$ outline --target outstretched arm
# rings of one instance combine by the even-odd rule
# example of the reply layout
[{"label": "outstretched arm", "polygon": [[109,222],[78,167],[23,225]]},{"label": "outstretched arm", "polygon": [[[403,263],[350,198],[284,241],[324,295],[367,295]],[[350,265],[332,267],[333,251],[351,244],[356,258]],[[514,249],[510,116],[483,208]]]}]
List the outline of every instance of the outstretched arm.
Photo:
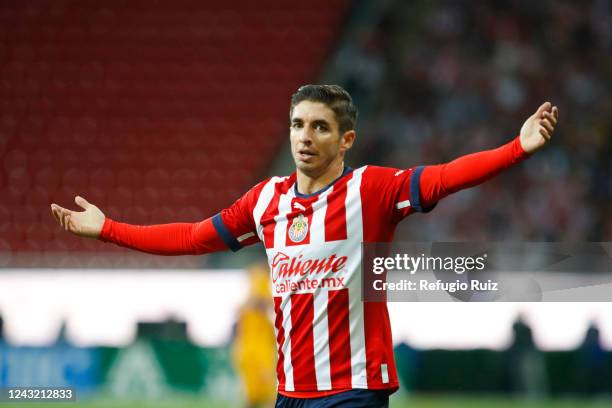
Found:
[{"label": "outstretched arm", "polygon": [[441,199],[450,194],[463,189],[480,184],[498,174],[502,171],[523,160],[546,144],[551,138],[558,120],[558,108],[549,102],[544,102],[532,116],[528,118],[521,128],[519,136],[512,141],[498,148],[471,154],[464,156],[445,164],[429,166],[424,168],[420,178],[420,193],[421,207],[426,208],[431,207]]},{"label": "outstretched arm", "polygon": [[228,249],[226,245],[220,238],[213,225],[211,218],[197,223],[179,223],[145,226],[138,226],[116,222],[106,217],[98,207],[77,196],[74,201],[85,211],[72,211],[55,204],[51,205],[52,213],[60,225],[66,230],[80,236],[99,239],[106,242],[112,242],[118,245],[145,252],[162,255],[202,254]]},{"label": "outstretched arm", "polygon": [[213,225],[212,217],[197,223],[176,223],[145,226],[140,226],[122,223],[107,219],[101,232],[99,239],[106,242],[111,242],[124,247],[159,255],[196,255],[220,251],[228,249],[226,245],[219,236]]}]

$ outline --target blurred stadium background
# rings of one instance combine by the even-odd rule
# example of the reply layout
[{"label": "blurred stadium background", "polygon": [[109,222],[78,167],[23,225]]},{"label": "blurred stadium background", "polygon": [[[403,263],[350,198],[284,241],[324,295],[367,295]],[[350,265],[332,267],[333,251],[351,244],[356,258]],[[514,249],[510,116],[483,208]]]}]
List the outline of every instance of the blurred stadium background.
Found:
[{"label": "blurred stadium background", "polygon": [[[612,231],[612,53],[612,7],[609,1],[490,1],[312,0],[308,2],[260,1],[36,1],[4,0],[0,2],[0,368],[0,386],[37,385],[73,385],[90,406],[240,406],[241,398],[228,343],[249,290],[244,267],[260,259],[260,248],[200,257],[163,257],[138,254],[100,242],[75,238],[56,226],[48,208],[51,202],[70,206],[75,195],[82,195],[113,219],[139,224],[202,220],[224,208],[264,176],[292,172],[287,140],[288,97],[303,83],[338,83],[349,89],[361,111],[357,141],[348,165],[378,164],[401,167],[442,162],[473,151],[494,147],[516,136],[524,119],[545,99],[560,106],[561,122],[553,144],[535,157],[484,186],[466,191],[440,204],[432,215],[408,219],[399,228],[396,240],[611,241]],[[402,387],[391,406],[445,407],[516,406],[550,407],[609,406],[612,385],[612,309],[608,304],[390,304]]]}]

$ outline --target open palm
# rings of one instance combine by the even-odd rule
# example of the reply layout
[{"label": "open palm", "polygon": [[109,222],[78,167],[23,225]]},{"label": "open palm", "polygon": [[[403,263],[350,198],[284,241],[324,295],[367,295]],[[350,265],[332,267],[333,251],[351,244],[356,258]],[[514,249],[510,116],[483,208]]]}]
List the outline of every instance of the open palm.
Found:
[{"label": "open palm", "polygon": [[84,211],[73,211],[62,207],[56,204],[51,204],[51,209],[54,217],[65,230],[80,236],[92,238],[98,238],[104,224],[105,216],[100,209],[96,206],[87,202],[84,198],[77,196],[74,201],[78,206],[84,209]]}]

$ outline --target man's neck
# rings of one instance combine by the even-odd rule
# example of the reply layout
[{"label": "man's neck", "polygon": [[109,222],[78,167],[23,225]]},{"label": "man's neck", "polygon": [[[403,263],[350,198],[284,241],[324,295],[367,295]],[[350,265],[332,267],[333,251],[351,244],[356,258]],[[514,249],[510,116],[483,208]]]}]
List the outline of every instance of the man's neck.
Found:
[{"label": "man's neck", "polygon": [[344,170],[344,164],[342,160],[340,162],[332,164],[328,170],[320,176],[314,177],[309,176],[303,173],[298,169],[296,172],[298,193],[306,195],[312,194],[324,188],[341,176]]}]

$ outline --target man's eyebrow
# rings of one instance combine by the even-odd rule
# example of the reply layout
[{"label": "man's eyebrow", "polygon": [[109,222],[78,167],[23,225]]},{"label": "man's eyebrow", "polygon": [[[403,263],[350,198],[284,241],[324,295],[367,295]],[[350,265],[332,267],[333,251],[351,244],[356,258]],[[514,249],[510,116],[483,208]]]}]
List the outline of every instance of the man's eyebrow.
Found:
[{"label": "man's eyebrow", "polygon": [[[330,122],[324,119],[317,119],[313,121],[312,120],[312,125],[315,126],[320,126],[331,127]],[[295,117],[291,119],[290,123],[302,123],[304,122],[302,118],[298,117]]]}]

